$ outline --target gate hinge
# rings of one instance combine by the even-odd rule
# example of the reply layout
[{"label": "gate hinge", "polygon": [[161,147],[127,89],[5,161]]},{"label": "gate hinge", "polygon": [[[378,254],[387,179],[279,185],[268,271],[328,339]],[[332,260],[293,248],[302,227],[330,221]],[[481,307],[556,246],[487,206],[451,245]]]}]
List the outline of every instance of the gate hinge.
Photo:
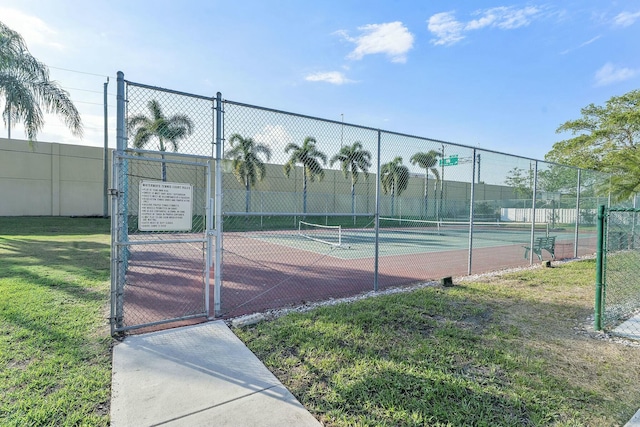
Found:
[{"label": "gate hinge", "polygon": [[109,190],[108,188],[108,195],[112,196],[116,196],[116,198],[119,194],[118,190],[114,188],[110,188]]}]

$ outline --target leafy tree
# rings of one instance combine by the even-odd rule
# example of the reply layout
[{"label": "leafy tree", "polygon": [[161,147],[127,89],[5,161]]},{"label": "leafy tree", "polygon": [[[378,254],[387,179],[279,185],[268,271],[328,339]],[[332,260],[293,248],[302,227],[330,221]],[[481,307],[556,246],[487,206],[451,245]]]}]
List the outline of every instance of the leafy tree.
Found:
[{"label": "leafy tree", "polygon": [[634,90],[621,96],[615,96],[609,99],[604,106],[598,106],[591,104],[581,110],[582,118],[565,122],[557,129],[558,133],[569,132],[575,137],[555,143],[551,151],[545,155],[545,159],[556,162],[609,173],[616,175],[625,175],[611,180],[613,197],[617,200],[622,200],[634,192],[640,185],[640,164],[632,162],[637,157],[640,141],[640,90]]},{"label": "leafy tree", "polygon": [[578,170],[575,168],[555,164],[551,164],[550,167],[543,170],[538,170],[538,186],[540,190],[552,193],[558,193],[574,195],[576,194],[577,186]]},{"label": "leafy tree", "polygon": [[427,198],[429,173],[430,172],[436,177],[436,186],[440,179],[439,170],[435,167],[441,154],[440,152],[433,150],[426,152],[419,152],[414,154],[410,159],[411,164],[417,165],[421,168],[425,169],[424,199],[424,216],[426,217],[428,209],[428,202]]},{"label": "leafy tree", "polygon": [[[625,155],[620,157],[616,166],[618,172],[611,176],[610,185],[611,190],[615,196],[615,200],[619,201],[628,199],[640,192],[640,150],[634,149],[627,150]],[[606,184],[603,188],[606,188]]]},{"label": "leafy tree", "polygon": [[30,54],[21,35],[0,22],[0,97],[4,99],[4,107],[1,112],[10,139],[12,123],[20,122],[24,124],[26,135],[30,141],[35,140],[38,133],[44,125],[43,107],[45,112],[58,114],[74,135],[82,137],[83,131],[81,118],[79,113],[70,99],[68,93],[59,86],[57,82],[50,80],[48,67]]},{"label": "leafy tree", "polygon": [[385,194],[391,194],[391,215],[394,216],[394,200],[396,195],[399,197],[403,191],[407,188],[409,180],[409,169],[402,164],[403,158],[398,156],[391,161],[382,165],[380,170],[382,189]]},{"label": "leafy tree", "polygon": [[341,147],[340,152],[332,157],[330,161],[331,167],[335,162],[340,162],[342,172],[345,178],[351,178],[351,210],[353,215],[355,215],[355,186],[358,181],[359,173],[362,170],[365,180],[368,178],[368,170],[371,166],[371,153],[363,148],[362,142],[356,141],[350,146],[345,146]]},{"label": "leafy tree", "polygon": [[[168,144],[174,152],[178,152],[178,141],[187,137],[193,132],[193,124],[190,118],[183,114],[176,114],[170,117],[165,116],[159,103],[157,100],[150,100],[148,105],[150,116],[139,114],[129,118],[128,123],[128,130],[134,133],[133,146],[138,149],[143,149],[153,138],[157,139],[159,152],[165,153]],[[166,163],[162,161],[162,181],[166,181]],[[162,157],[163,161],[165,157],[163,153]]]},{"label": "leafy tree", "polygon": [[522,168],[515,167],[509,171],[507,176],[505,179],[505,184],[510,187],[512,187],[517,198],[527,199],[531,199],[533,195],[533,182],[534,174],[532,169],[530,169],[526,172]]},{"label": "leafy tree", "polygon": [[327,162],[327,158],[325,154],[317,149],[316,144],[316,138],[309,136],[304,139],[302,146],[300,146],[294,143],[290,143],[285,147],[284,152],[290,155],[289,159],[283,166],[284,174],[288,177],[296,164],[300,163],[303,168],[303,213],[307,212],[307,181],[313,182],[316,178],[320,180],[324,179],[325,173],[323,167]]},{"label": "leafy tree", "polygon": [[268,162],[271,156],[271,151],[268,146],[256,142],[251,138],[244,138],[240,134],[236,133],[230,137],[229,142],[231,149],[226,152],[226,157],[232,159],[232,165],[233,173],[237,180],[244,185],[246,193],[246,212],[249,212],[250,204],[250,192],[252,187],[254,187],[257,181],[262,181],[266,173],[266,166],[259,156],[263,155]]}]

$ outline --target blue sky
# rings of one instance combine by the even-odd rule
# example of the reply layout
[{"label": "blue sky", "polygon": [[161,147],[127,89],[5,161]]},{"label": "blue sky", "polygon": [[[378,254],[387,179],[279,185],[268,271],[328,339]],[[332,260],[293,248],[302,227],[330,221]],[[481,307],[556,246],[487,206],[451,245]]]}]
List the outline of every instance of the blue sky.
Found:
[{"label": "blue sky", "polygon": [[[203,95],[213,95],[219,91],[228,99],[313,116],[427,137],[540,159],[551,149],[553,143],[570,136],[554,133],[562,122],[580,117],[580,109],[591,103],[602,104],[611,97],[640,87],[640,0],[613,1],[595,0],[541,2],[495,1],[347,1],[146,1],[4,0],[0,6],[0,20],[23,35],[32,54],[51,67],[51,75],[71,94],[85,121],[85,137],[80,141],[70,135],[59,120],[52,116],[37,139],[97,146],[103,145],[103,84],[109,76],[110,146],[115,146],[115,74],[120,69],[128,80]],[[11,136],[23,139],[24,132],[16,127]]]}]

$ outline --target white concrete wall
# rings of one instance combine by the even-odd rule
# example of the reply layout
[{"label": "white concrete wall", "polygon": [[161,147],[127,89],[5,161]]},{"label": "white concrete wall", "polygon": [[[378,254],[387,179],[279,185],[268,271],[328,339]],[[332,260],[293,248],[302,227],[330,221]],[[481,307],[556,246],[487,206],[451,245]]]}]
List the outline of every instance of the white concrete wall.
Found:
[{"label": "white concrete wall", "polygon": [[[575,224],[577,219],[576,210],[574,209],[562,208],[555,209],[543,208],[537,208],[535,212],[536,217],[535,221],[539,223],[553,223],[553,215],[555,215],[555,223],[560,224]],[[501,221],[530,222],[532,221],[532,208],[501,208]],[[593,217],[597,213],[597,209],[580,209],[581,215],[587,214]],[[580,218],[580,223],[583,224],[586,222],[584,218]]]},{"label": "white concrete wall", "polygon": [[[0,216],[90,216],[103,214],[103,149],[99,147],[92,147],[43,142],[37,142],[30,145],[28,141],[0,138]],[[109,153],[109,168],[112,161]]]}]

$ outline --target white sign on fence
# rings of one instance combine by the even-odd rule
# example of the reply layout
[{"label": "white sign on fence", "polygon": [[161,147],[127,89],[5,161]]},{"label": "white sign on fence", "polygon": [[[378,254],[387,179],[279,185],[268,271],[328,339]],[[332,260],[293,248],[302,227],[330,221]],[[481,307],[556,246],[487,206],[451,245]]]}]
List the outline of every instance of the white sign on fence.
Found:
[{"label": "white sign on fence", "polygon": [[142,231],[189,231],[192,227],[192,185],[187,183],[178,183],[158,181],[150,181],[142,180],[139,185],[139,219],[138,228]]}]

